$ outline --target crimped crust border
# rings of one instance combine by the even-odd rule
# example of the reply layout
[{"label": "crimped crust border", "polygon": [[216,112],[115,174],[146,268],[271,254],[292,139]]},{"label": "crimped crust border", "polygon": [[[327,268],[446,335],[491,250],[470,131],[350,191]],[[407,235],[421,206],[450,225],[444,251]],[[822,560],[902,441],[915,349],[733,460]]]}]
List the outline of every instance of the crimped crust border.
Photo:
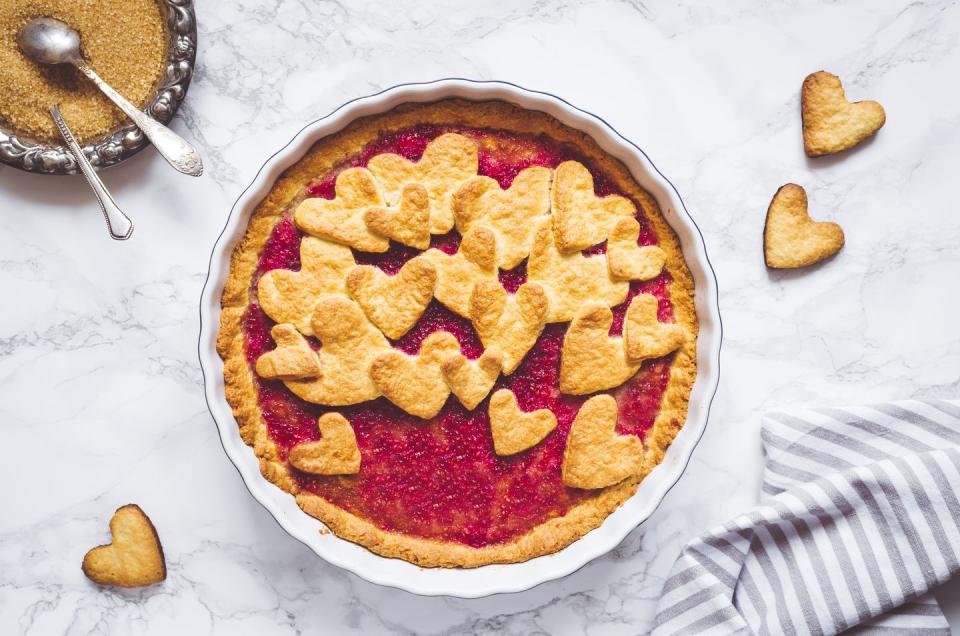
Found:
[{"label": "crimped crust border", "polygon": [[[490,564],[520,562],[560,550],[592,530],[634,493],[639,483],[661,460],[686,418],[689,397],[696,375],[696,349],[698,326],[694,305],[694,284],[675,233],[665,221],[655,200],[637,184],[625,166],[602,150],[592,138],[542,112],[524,109],[503,101],[468,101],[457,97],[426,103],[404,103],[382,114],[359,118],[342,130],[317,141],[303,157],[283,173],[264,200],[259,203],[249,221],[246,232],[232,252],[230,270],[222,292],[220,328],[216,348],[224,363],[225,395],[237,421],[242,440],[254,449],[263,476],[280,488],[294,495],[302,510],[326,524],[337,536],[358,544],[381,556],[402,559],[423,567],[477,567]],[[456,125],[495,128],[521,133],[545,134],[558,141],[574,145],[585,157],[605,171],[619,188],[641,206],[667,256],[666,267],[671,276],[669,290],[675,320],[693,335],[675,354],[658,416],[646,439],[646,452],[640,473],[571,508],[566,515],[548,520],[508,543],[476,548],[457,543],[421,538],[385,530],[313,494],[301,492],[269,435],[261,413],[252,371],[246,359],[242,321],[250,301],[251,279],[257,268],[259,256],[274,227],[288,208],[302,199],[305,187],[317,177],[337,167],[344,157],[352,156],[383,132],[390,132],[420,124]]]}]

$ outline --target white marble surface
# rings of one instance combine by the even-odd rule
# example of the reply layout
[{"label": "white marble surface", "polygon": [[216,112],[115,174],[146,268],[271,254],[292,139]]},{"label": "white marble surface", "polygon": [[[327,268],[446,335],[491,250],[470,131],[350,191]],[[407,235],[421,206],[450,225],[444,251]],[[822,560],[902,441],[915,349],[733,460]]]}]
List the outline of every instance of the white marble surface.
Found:
[{"label": "white marble surface", "polygon": [[[200,634],[547,633],[634,634],[647,630],[663,579],[685,539],[745,508],[755,500],[760,468],[759,415],[769,408],[960,394],[960,298],[960,223],[955,194],[960,147],[960,9],[955,2],[758,2],[684,0],[678,3],[538,1],[343,3],[302,0],[205,2],[198,7],[201,45],[197,76],[176,127],[201,147],[208,173],[198,181],[176,175],[150,150],[104,175],[120,204],[135,218],[136,232],[128,243],[110,243],[89,193],[78,178],[37,177],[0,167],[0,424],[5,450],[0,469],[0,632]],[[203,399],[196,349],[199,296],[211,247],[233,202],[266,157],[304,125],[350,98],[397,83],[451,76],[504,79],[558,94],[600,115],[643,148],[678,188],[702,229],[719,278],[725,333],[720,389],[710,425],[687,473],[654,516],[612,553],[568,577],[521,594],[469,601],[423,598],[375,586],[326,564],[286,534],[248,494],[222,450]],[[840,74],[852,99],[875,98],[885,105],[889,121],[876,139],[842,157],[807,161],[801,148],[798,91],[804,75],[821,67]],[[78,566],[86,549],[106,539],[106,521],[117,505],[138,502],[154,518],[166,550],[170,576],[162,586],[131,592],[101,590],[86,581]],[[807,187],[814,216],[841,222],[848,244],[836,259],[809,272],[772,274],[762,264],[761,233],[766,206],[777,187],[791,180]],[[942,594],[957,607],[960,584]]]}]

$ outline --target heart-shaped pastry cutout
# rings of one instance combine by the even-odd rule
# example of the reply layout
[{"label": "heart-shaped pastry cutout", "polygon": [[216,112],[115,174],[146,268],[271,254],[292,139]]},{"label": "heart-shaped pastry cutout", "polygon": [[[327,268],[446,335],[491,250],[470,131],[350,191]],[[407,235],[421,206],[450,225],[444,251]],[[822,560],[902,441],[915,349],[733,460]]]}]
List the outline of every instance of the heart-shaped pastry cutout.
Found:
[{"label": "heart-shaped pastry cutout", "polygon": [[582,250],[605,241],[617,220],[623,217],[633,217],[636,212],[634,205],[627,199],[616,194],[600,198],[595,195],[593,177],[584,165],[575,161],[566,161],[557,166],[554,176],[551,195],[554,238],[558,248],[565,253]]},{"label": "heart-shaped pastry cutout", "polygon": [[534,241],[527,267],[528,280],[542,285],[549,301],[548,323],[569,321],[584,304],[592,301],[611,307],[618,305],[626,298],[630,284],[625,281],[615,281],[610,278],[605,254],[586,257],[581,253],[561,254],[554,244],[550,221],[546,220],[535,232]]},{"label": "heart-shaped pastry cutout", "polygon": [[562,463],[562,481],[568,487],[584,489],[597,489],[613,485],[638,472],[642,463],[644,452],[643,444],[638,437],[631,435],[620,435],[615,432],[618,412],[616,400],[612,396],[604,394],[590,398],[582,405],[570,429]]},{"label": "heart-shaped pastry cutout", "polygon": [[436,266],[437,278],[434,294],[438,301],[455,313],[464,317],[469,317],[469,306],[471,294],[476,283],[485,280],[497,281],[496,250],[496,238],[489,228],[479,226],[470,230],[464,235],[457,252],[450,255],[438,249],[433,248],[423,253],[423,257],[431,261]]},{"label": "heart-shaped pastry cutout", "polygon": [[837,223],[812,221],[808,213],[808,204],[805,190],[797,184],[786,184],[777,191],[768,208],[764,232],[764,255],[767,266],[771,268],[797,268],[811,265],[821,261],[835,254],[843,247],[845,239],[843,231]]},{"label": "heart-shaped pastry cutout", "polygon": [[347,277],[347,287],[351,296],[358,302],[368,317],[388,338],[397,339],[404,335],[418,321],[432,298],[436,281],[436,272],[434,264],[421,256],[406,262],[396,275],[390,277],[377,267],[366,265],[356,267]]},{"label": "heart-shaped pastry cutout", "polygon": [[560,391],[567,394],[582,395],[620,386],[635,374],[641,364],[627,359],[622,338],[609,336],[613,318],[611,309],[595,303],[587,303],[573,319],[564,337],[560,371]]},{"label": "heart-shaped pastry cutout", "polygon": [[621,218],[615,225],[608,238],[606,256],[611,278],[619,280],[636,280],[643,281],[652,279],[659,275],[666,263],[666,254],[662,249],[656,246],[639,246],[637,242],[639,237],[640,229],[639,222],[634,218]]},{"label": "heart-shaped pastry cutout", "polygon": [[370,377],[369,370],[372,361],[380,354],[391,349],[389,343],[383,335],[367,318],[358,304],[343,296],[327,296],[319,300],[312,318],[312,327],[322,346],[317,352],[320,361],[321,375],[315,380],[288,380],[283,383],[297,396],[309,402],[331,406],[342,406],[355,404],[376,398],[381,394]]},{"label": "heart-shaped pastry cutout", "polygon": [[453,208],[457,228],[462,234],[479,225],[489,227],[497,237],[497,264],[504,269],[512,269],[517,266],[529,255],[534,233],[541,217],[548,217],[550,213],[550,185],[552,171],[548,168],[537,166],[520,170],[507,190],[502,190],[496,180],[485,176],[474,177],[466,181],[454,195]]},{"label": "heart-shaped pastry cutout", "polygon": [[557,426],[557,419],[553,412],[548,409],[540,409],[530,412],[525,412],[520,410],[513,392],[506,389],[500,389],[491,396],[488,412],[495,453],[500,456],[512,455],[533,447],[545,438]]},{"label": "heart-shaped pastry cutout", "polygon": [[686,331],[681,325],[670,323],[660,323],[658,317],[658,299],[650,294],[640,294],[633,298],[625,316],[623,331],[627,360],[636,363],[649,359],[662,357],[678,349],[686,340]]},{"label": "heart-shaped pastry cutout", "polygon": [[145,513],[136,504],[128,504],[116,510],[109,524],[112,540],[110,544],[96,547],[89,551],[83,559],[82,570],[87,577],[98,584],[131,588],[148,586],[163,581],[166,577],[166,569],[163,551],[156,529]]},{"label": "heart-shaped pastry cutout", "polygon": [[433,234],[447,234],[453,227],[452,197],[454,192],[463,181],[477,174],[479,160],[477,143],[467,137],[454,133],[446,133],[429,142],[419,162],[412,162],[396,154],[388,153],[374,156],[368,163],[368,167],[382,184],[387,201],[392,204],[398,200],[404,186],[409,183],[417,183],[426,187],[430,200],[430,227]]},{"label": "heart-shaped pastry cutout", "polygon": [[319,358],[304,337],[291,324],[278,324],[272,328],[271,335],[277,346],[274,350],[261,355],[256,362],[255,371],[261,377],[267,379],[291,380],[300,379],[310,379],[319,377],[321,373]]},{"label": "heart-shaped pastry cutout", "polygon": [[368,227],[375,232],[400,243],[422,250],[428,249],[430,242],[430,216],[429,197],[425,188],[418,184],[407,184],[403,190],[398,208],[374,207],[367,208],[364,214],[364,219]]},{"label": "heart-shaped pastry cutout", "polygon": [[443,363],[453,354],[459,352],[459,343],[453,335],[444,331],[438,331],[425,337],[418,355],[411,356],[397,350],[391,350],[381,354],[374,360],[370,368],[370,376],[383,395],[406,412],[423,419],[430,419],[439,413],[450,393],[442,368]]},{"label": "heart-shaped pastry cutout", "polygon": [[347,274],[355,267],[355,261],[349,247],[308,236],[302,239],[300,245],[300,256],[301,266],[299,271],[276,269],[264,273],[258,283],[257,292],[259,304],[267,315],[277,323],[291,323],[304,335],[313,335],[311,318],[320,296],[346,293],[345,282]]},{"label": "heart-shaped pastry cutout", "polygon": [[359,473],[361,463],[361,457],[354,432],[348,420],[339,413],[327,413],[318,418],[318,426],[321,436],[319,440],[297,444],[288,452],[288,461],[294,468],[307,473],[321,475],[347,475]]},{"label": "heart-shaped pastry cutout", "polygon": [[802,84],[801,101],[805,154],[814,157],[839,152],[854,146],[878,131],[885,124],[885,113],[883,107],[876,101],[847,102],[840,78],[825,71],[818,71],[807,76]]},{"label": "heart-shaped pastry cutout", "polygon": [[518,367],[543,330],[548,312],[548,301],[544,289],[536,283],[524,283],[513,296],[509,295],[497,280],[480,282],[475,285],[471,299],[469,316],[484,346],[496,348],[503,356],[503,373],[509,375]]},{"label": "heart-shaped pastry cutout", "polygon": [[364,221],[365,210],[370,207],[384,207],[384,201],[379,188],[370,171],[363,168],[348,168],[337,175],[335,185],[335,198],[331,200],[320,198],[308,198],[299,205],[294,214],[294,221],[299,228],[311,235],[367,252],[381,253],[389,250],[389,241],[386,237],[371,231]]},{"label": "heart-shaped pastry cutout", "polygon": [[457,397],[466,409],[473,410],[489,393],[500,374],[503,363],[503,354],[495,348],[487,348],[477,360],[469,360],[459,352],[447,358],[442,365],[443,374],[450,389]]}]

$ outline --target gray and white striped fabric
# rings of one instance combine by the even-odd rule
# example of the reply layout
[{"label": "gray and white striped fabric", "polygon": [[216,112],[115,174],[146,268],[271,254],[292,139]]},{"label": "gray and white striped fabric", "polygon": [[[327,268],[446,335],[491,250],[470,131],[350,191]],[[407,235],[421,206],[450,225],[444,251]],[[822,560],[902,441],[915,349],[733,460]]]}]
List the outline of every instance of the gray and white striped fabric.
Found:
[{"label": "gray and white striped fabric", "polygon": [[692,541],[684,549],[664,587],[653,634],[835,634],[841,632],[891,634],[950,634],[949,628],[930,590],[960,570],[960,401],[911,401],[864,407],[769,414],[762,419],[762,437],[766,460],[760,505]]}]

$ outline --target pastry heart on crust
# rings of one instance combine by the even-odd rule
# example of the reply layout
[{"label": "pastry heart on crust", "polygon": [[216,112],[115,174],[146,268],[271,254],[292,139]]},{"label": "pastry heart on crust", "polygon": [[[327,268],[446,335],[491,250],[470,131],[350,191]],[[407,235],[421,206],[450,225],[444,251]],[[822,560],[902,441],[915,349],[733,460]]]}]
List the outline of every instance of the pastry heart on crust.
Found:
[{"label": "pastry heart on crust", "polygon": [[367,208],[364,214],[364,220],[368,228],[381,235],[405,245],[423,250],[430,246],[430,216],[429,197],[425,188],[419,184],[407,184],[403,189],[398,208],[374,207]]},{"label": "pastry heart on crust", "polygon": [[806,155],[813,157],[834,153],[853,147],[879,130],[885,124],[885,113],[883,107],[875,101],[847,102],[840,78],[825,71],[818,71],[807,76],[802,84],[801,99],[804,144]]},{"label": "pastry heart on crust", "polygon": [[477,282],[471,297],[469,317],[484,346],[497,348],[503,355],[503,373],[509,375],[517,368],[530,348],[534,345],[544,327],[548,311],[548,300],[543,288],[535,283],[524,283],[513,296],[509,295],[497,280]]},{"label": "pastry heart on crust", "polygon": [[614,281],[609,276],[607,260],[604,254],[587,257],[578,252],[566,255],[561,254],[554,244],[550,221],[546,220],[537,228],[527,267],[528,280],[542,284],[549,301],[548,323],[569,321],[584,303],[592,301],[611,307],[623,302],[629,290],[629,283],[625,281]]},{"label": "pastry heart on crust", "polygon": [[321,376],[313,380],[290,380],[283,382],[295,395],[309,402],[331,406],[341,406],[355,404],[376,398],[381,394],[370,377],[369,368],[372,362],[380,353],[390,350],[390,345],[384,336],[367,318],[358,304],[342,296],[327,296],[319,301],[311,320],[314,332],[323,345],[317,353],[320,360]]},{"label": "pastry heart on crust", "polygon": [[638,437],[631,435],[620,435],[615,432],[618,412],[616,400],[612,396],[604,394],[592,397],[582,405],[570,429],[562,463],[562,481],[568,487],[586,489],[597,489],[613,485],[636,473],[641,465],[644,453],[643,444]]},{"label": "pastry heart on crust", "polygon": [[502,190],[496,180],[485,176],[471,178],[462,185],[453,197],[453,210],[457,229],[463,234],[477,225],[489,227],[497,236],[497,262],[500,267],[509,270],[519,265],[529,254],[535,229],[541,218],[550,215],[550,184],[552,171],[544,167],[529,167],[519,172],[507,190]]},{"label": "pastry heart on crust", "polygon": [[611,278],[619,280],[636,280],[643,281],[652,279],[659,275],[666,263],[666,254],[660,247],[650,245],[641,247],[637,244],[640,230],[639,222],[633,217],[619,219],[614,226],[608,238],[606,254]]},{"label": "pastry heart on crust", "polygon": [[426,188],[430,199],[430,227],[433,234],[446,234],[454,227],[451,197],[461,182],[478,173],[478,151],[476,142],[462,135],[448,132],[431,141],[418,162],[412,162],[398,155],[391,153],[376,155],[368,163],[368,168],[377,178],[383,186],[386,199],[391,203],[397,201],[404,185],[408,183],[420,183]]},{"label": "pastry heart on crust", "polygon": [[585,166],[575,161],[565,161],[556,168],[553,181],[551,196],[553,226],[556,245],[563,252],[582,250],[605,241],[617,220],[623,217],[633,217],[636,213],[634,205],[627,199],[616,194],[600,198],[595,195],[593,177]]},{"label": "pastry heart on crust", "polygon": [[686,331],[681,325],[670,323],[660,323],[658,317],[658,299],[650,294],[640,294],[633,298],[625,316],[623,331],[627,360],[638,363],[650,359],[662,357],[678,349],[686,340]]},{"label": "pastry heart on crust", "polygon": [[481,226],[472,229],[465,234],[456,253],[449,255],[438,249],[433,248],[423,253],[423,257],[429,260],[435,265],[437,272],[437,279],[434,295],[444,306],[463,317],[469,317],[469,306],[471,294],[476,283],[485,280],[497,281],[496,252],[496,240],[492,230]]},{"label": "pastry heart on crust", "polygon": [[634,375],[640,366],[639,362],[634,363],[627,358],[622,337],[609,336],[613,318],[611,310],[601,304],[587,303],[579,311],[568,328],[563,340],[559,383],[561,393],[582,395],[620,386]]},{"label": "pastry heart on crust", "polygon": [[503,354],[495,348],[487,348],[479,358],[472,361],[468,359],[459,352],[450,356],[443,362],[442,369],[446,381],[451,391],[460,401],[466,409],[473,410],[489,393],[500,374],[503,363]]},{"label": "pastry heart on crust", "polygon": [[768,208],[764,232],[764,255],[767,266],[771,268],[797,268],[814,264],[835,254],[843,247],[845,238],[842,228],[834,222],[815,222],[809,216],[806,192],[801,186],[791,183],[781,187],[774,196]]},{"label": "pastry heart on crust", "polygon": [[293,380],[298,379],[311,379],[319,377],[321,373],[319,358],[306,340],[292,324],[277,324],[271,330],[271,335],[277,346],[277,348],[262,355],[257,359],[255,367],[257,375],[266,379]]},{"label": "pastry heart on crust", "polygon": [[362,168],[348,168],[337,175],[335,185],[335,198],[331,200],[320,198],[308,198],[299,205],[294,214],[294,220],[297,226],[305,232],[312,235],[366,252],[386,252],[389,248],[389,241],[386,237],[370,231],[364,220],[364,215],[367,208],[384,206],[384,202],[378,186],[369,170]]},{"label": "pastry heart on crust", "polygon": [[147,586],[163,581],[166,577],[165,559],[160,541],[155,528],[145,513],[135,504],[128,504],[116,510],[109,524],[112,539],[112,543],[92,548],[84,557],[82,567],[84,574],[96,583],[130,588]]},{"label": "pastry heart on crust", "polygon": [[405,263],[396,275],[391,276],[374,266],[364,265],[355,267],[347,277],[347,287],[350,294],[359,304],[369,318],[388,338],[397,339],[401,337],[414,326],[427,307],[433,295],[436,278],[436,271],[433,263],[422,257],[416,257]]},{"label": "pastry heart on crust", "polygon": [[260,305],[266,314],[277,323],[291,323],[304,335],[314,335],[310,323],[316,303],[322,295],[344,294],[346,276],[356,264],[349,247],[308,236],[302,239],[300,245],[300,271],[274,269],[263,274],[257,285],[257,293]]},{"label": "pastry heart on crust", "polygon": [[373,362],[370,368],[370,376],[383,395],[406,412],[423,419],[430,419],[439,413],[450,393],[442,368],[443,363],[453,354],[459,352],[459,343],[453,335],[445,331],[437,331],[424,338],[418,355],[411,356],[397,350],[391,350],[380,354]]},{"label": "pastry heart on crust", "polygon": [[536,445],[555,429],[557,422],[556,416],[548,409],[540,409],[530,412],[525,412],[520,410],[513,392],[507,389],[500,389],[491,396],[488,412],[495,453],[500,456],[512,455],[528,449]]},{"label": "pastry heart on crust", "polygon": [[339,413],[326,413],[318,418],[318,426],[321,436],[319,440],[297,444],[290,449],[287,457],[290,464],[302,472],[319,475],[347,475],[359,473],[361,463],[361,457],[354,432],[348,420]]}]

